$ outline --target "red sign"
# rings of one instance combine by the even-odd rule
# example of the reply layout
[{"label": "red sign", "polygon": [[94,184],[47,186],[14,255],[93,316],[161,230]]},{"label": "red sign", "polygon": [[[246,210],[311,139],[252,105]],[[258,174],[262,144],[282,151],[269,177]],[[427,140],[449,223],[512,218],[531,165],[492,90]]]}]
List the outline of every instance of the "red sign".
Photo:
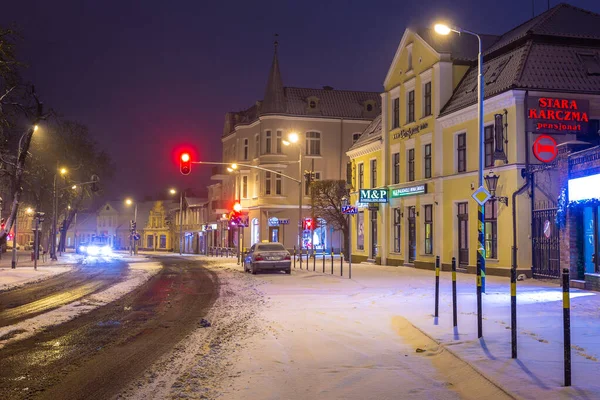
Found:
[{"label": "red sign", "polygon": [[544,97],[528,97],[527,127],[529,132],[550,133],[573,133],[582,132],[587,133],[589,118],[589,101],[578,99],[568,99]]},{"label": "red sign", "polygon": [[552,162],[556,157],[558,153],[557,143],[553,137],[546,135],[541,135],[533,142],[533,152],[536,158],[540,161],[546,163]]}]

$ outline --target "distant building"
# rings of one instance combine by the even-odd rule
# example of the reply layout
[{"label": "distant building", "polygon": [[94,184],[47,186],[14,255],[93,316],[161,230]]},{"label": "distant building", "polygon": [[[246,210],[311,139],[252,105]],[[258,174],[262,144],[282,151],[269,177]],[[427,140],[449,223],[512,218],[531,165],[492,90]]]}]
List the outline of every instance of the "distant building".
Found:
[{"label": "distant building", "polygon": [[[226,113],[222,139],[222,160],[227,163],[235,163],[239,166],[236,173],[228,173],[225,166],[213,168],[212,179],[221,182],[209,187],[209,215],[212,232],[208,245],[235,247],[238,241],[237,229],[228,225],[223,215],[229,213],[234,201],[239,195],[244,212],[248,214],[248,228],[244,230],[244,248],[261,241],[281,242],[289,249],[298,244],[298,202],[301,189],[303,198],[302,217],[311,216],[309,189],[299,171],[297,162],[300,151],[302,155],[302,171],[313,170],[317,180],[343,180],[346,176],[346,165],[349,160],[345,153],[359,137],[361,133],[380,112],[380,95],[376,92],[337,90],[328,86],[319,89],[291,87],[284,86],[279,66],[277,43],[275,43],[275,51],[263,99],[243,111]],[[303,247],[313,246],[317,249],[340,248],[341,233],[328,228],[327,221],[323,220],[311,239],[309,230],[303,233],[302,242]],[[298,135],[298,143],[287,147],[284,142],[290,139],[291,132]],[[284,175],[303,182],[301,188],[298,183]]]}]

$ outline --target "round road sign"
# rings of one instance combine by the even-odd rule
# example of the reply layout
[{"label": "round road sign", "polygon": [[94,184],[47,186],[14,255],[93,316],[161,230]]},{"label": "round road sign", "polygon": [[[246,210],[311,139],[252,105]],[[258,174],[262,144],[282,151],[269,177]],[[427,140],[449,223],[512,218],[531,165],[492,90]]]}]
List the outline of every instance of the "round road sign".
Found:
[{"label": "round road sign", "polygon": [[550,222],[549,220],[545,220],[543,228],[543,233],[546,238],[550,238],[552,231],[551,227]]},{"label": "round road sign", "polygon": [[536,158],[540,161],[546,163],[552,162],[556,157],[558,153],[557,144],[554,138],[550,136],[546,135],[541,135],[533,142],[533,152]]}]

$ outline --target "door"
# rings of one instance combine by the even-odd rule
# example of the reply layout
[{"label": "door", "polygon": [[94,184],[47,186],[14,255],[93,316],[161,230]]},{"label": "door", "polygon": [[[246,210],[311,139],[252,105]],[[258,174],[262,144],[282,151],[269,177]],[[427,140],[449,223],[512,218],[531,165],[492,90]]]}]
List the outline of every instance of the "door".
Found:
[{"label": "door", "polygon": [[372,210],[370,211],[371,233],[371,238],[370,257],[371,259],[375,259],[377,255],[377,212],[376,210]]},{"label": "door", "polygon": [[269,237],[271,242],[279,242],[279,227],[270,227],[269,230]]},{"label": "door", "polygon": [[469,262],[469,249],[468,242],[469,244],[468,229],[468,202],[458,203],[457,207],[458,229],[458,264],[462,266],[467,266]]},{"label": "door", "polygon": [[416,250],[417,246],[416,241],[416,210],[415,206],[411,206],[413,207],[408,207],[408,262],[413,263],[416,258]]},{"label": "door", "polygon": [[[532,217],[532,251],[533,249],[532,276],[535,278],[560,278],[561,273],[560,268],[560,241],[559,230],[556,224],[556,219],[557,209],[554,203],[543,201],[535,204]],[[588,222],[594,223],[594,214],[592,209],[591,216],[592,220]],[[592,238],[594,242],[598,239]]]}]

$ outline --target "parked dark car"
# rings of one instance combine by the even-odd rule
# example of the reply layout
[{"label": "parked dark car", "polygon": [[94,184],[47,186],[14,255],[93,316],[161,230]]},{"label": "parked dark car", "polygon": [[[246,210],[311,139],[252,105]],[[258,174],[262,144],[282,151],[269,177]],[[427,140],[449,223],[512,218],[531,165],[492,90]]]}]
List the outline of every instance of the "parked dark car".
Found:
[{"label": "parked dark car", "polygon": [[244,260],[244,270],[253,274],[260,270],[283,271],[287,274],[291,274],[291,256],[290,254],[281,243],[257,243],[251,247]]}]

